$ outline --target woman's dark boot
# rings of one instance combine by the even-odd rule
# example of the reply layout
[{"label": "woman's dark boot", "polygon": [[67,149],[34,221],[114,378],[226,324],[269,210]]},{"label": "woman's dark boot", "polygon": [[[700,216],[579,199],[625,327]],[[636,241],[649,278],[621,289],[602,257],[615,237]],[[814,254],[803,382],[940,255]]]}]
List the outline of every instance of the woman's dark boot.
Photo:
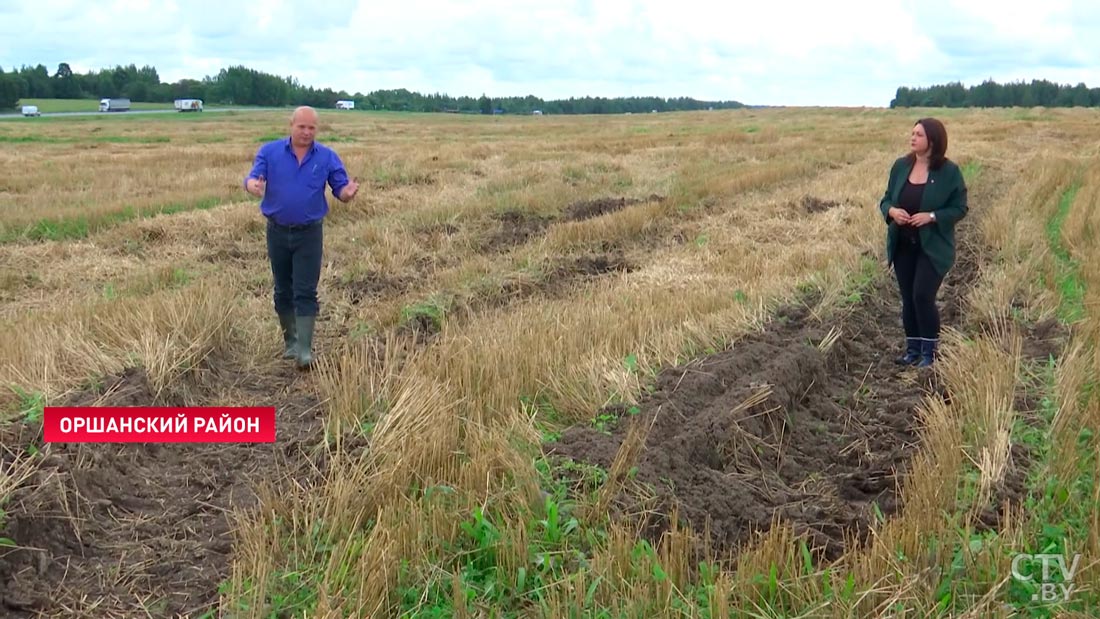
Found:
[{"label": "woman's dark boot", "polygon": [[921,349],[920,360],[916,367],[920,368],[929,367],[933,365],[936,356],[938,345],[938,339],[923,339],[921,342]]},{"label": "woman's dark boot", "polygon": [[921,360],[921,342],[920,338],[914,338],[906,337],[906,354],[895,359],[895,363],[902,365],[915,365]]}]

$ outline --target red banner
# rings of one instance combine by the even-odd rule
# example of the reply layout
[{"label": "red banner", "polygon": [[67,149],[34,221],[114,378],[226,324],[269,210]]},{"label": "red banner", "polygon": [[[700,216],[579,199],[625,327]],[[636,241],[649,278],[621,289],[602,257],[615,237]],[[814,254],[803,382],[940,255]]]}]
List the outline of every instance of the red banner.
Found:
[{"label": "red banner", "polygon": [[275,407],[44,407],[43,426],[45,442],[74,443],[84,442],[101,443],[158,443],[191,442],[201,443],[244,442],[275,442]]}]

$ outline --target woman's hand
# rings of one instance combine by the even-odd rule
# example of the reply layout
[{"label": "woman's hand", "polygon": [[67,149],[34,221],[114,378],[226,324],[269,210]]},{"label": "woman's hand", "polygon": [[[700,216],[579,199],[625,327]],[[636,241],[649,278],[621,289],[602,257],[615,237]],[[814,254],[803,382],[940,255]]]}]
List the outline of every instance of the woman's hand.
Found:
[{"label": "woman's hand", "polygon": [[934,221],[929,213],[925,212],[921,212],[914,215],[909,218],[909,224],[918,227],[930,224]]},{"label": "woman's hand", "polygon": [[899,225],[907,225],[911,223],[912,219],[908,213],[903,209],[896,207],[891,207],[888,211],[888,215]]}]

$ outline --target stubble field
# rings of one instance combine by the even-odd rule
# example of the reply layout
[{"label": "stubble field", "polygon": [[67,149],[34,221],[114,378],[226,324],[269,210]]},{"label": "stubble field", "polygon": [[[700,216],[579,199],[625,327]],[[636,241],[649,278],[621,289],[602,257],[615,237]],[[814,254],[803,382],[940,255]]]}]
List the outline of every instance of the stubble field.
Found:
[{"label": "stubble field", "polygon": [[[612,617],[1089,616],[1098,599],[1100,426],[1097,213],[1100,124],[1089,110],[914,111],[777,109],[606,117],[479,117],[322,111],[319,140],[335,147],[363,187],[355,203],[329,202],[314,371],[302,374],[282,359],[258,203],[240,188],[258,145],[286,134],[289,113],[0,121],[0,535],[0,613],[18,617]],[[970,214],[959,229],[959,261],[942,288],[943,357],[935,372],[900,368],[891,362],[903,341],[896,288],[882,257],[886,229],[878,210],[890,164],[906,149],[909,128],[924,113],[943,118],[969,186]],[[56,405],[276,406],[275,444],[44,444],[41,408]],[[1076,572],[1043,582],[1041,563],[1016,556],[1042,553],[1080,559]],[[1044,594],[1056,584],[1073,588],[1055,605]]]}]

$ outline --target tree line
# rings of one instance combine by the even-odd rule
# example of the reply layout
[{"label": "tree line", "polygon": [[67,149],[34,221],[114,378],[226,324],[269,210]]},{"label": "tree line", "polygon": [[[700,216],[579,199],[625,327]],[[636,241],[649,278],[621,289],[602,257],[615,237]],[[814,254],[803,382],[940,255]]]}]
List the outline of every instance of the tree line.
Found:
[{"label": "tree line", "polygon": [[125,97],[135,102],[170,102],[178,98],[198,98],[209,104],[269,106],[276,107],[308,105],[320,108],[333,108],[337,100],[352,100],[358,109],[379,110],[489,114],[577,114],[636,113],[741,108],[743,104],[736,101],[702,101],[687,97],[671,98],[649,97],[583,97],[547,101],[534,96],[491,98],[483,94],[479,97],[424,94],[403,89],[377,90],[366,94],[315,88],[301,85],[296,78],[277,76],[238,65],[221,69],[217,75],[196,79],[182,79],[173,83],[162,82],[155,67],[130,65],[76,73],[64,62],[51,74],[45,65],[25,66],[5,72],[0,66],[0,109],[13,109],[24,98],[92,99]]},{"label": "tree line", "polygon": [[1022,81],[1003,84],[987,79],[977,86],[966,87],[958,81],[921,88],[899,87],[890,105],[891,108],[913,107],[1031,107],[1039,106],[1050,107],[1100,107],[1100,88],[1090,88],[1083,83],[1075,85],[1059,84],[1046,80],[1032,80],[1029,84]]}]

